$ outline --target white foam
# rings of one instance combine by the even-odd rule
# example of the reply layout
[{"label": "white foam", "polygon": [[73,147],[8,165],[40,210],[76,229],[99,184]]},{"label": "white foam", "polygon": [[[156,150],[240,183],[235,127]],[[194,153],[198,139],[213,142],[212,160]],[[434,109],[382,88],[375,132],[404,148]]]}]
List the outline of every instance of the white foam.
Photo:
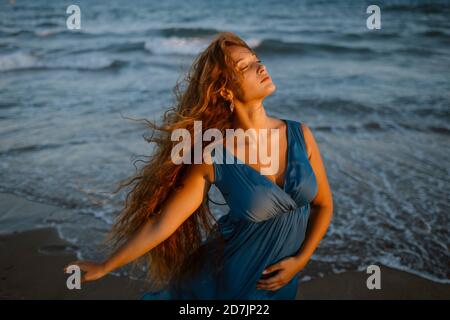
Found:
[{"label": "white foam", "polygon": [[169,38],[155,38],[151,40],[146,41],[145,48],[156,54],[180,54],[193,55],[197,54],[209,45],[209,40],[205,38],[187,38],[171,37]]},{"label": "white foam", "polygon": [[23,52],[16,52],[4,55],[0,55],[0,71],[6,71],[20,69],[29,68],[35,65],[37,61],[36,57],[30,54]]},{"label": "white foam", "polygon": [[47,60],[41,59],[29,53],[21,52],[17,52],[0,56],[0,71],[10,71],[15,70],[39,68],[56,69],[60,68],[71,69],[83,69],[94,70],[107,68],[114,63],[113,59],[97,54],[87,54],[72,56],[64,56]]},{"label": "white foam", "polygon": [[[156,38],[146,41],[145,48],[155,54],[176,54],[195,55],[202,51],[210,44],[211,38],[207,37],[191,37],[187,38],[179,37],[171,37],[167,38]],[[254,38],[252,38],[245,42],[251,47],[255,48],[259,46],[262,40]]]}]

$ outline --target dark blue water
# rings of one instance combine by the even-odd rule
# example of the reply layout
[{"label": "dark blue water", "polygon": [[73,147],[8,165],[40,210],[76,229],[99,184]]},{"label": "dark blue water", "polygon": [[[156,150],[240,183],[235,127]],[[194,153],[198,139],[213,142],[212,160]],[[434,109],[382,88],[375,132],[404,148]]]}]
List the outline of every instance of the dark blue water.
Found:
[{"label": "dark blue water", "polygon": [[[99,242],[121,206],[124,194],[114,197],[109,195],[118,181],[134,173],[133,160],[151,153],[151,147],[144,140],[145,126],[123,117],[157,119],[173,102],[172,87],[188,68],[196,54],[206,46],[217,31],[233,31],[246,40],[260,55],[277,86],[277,91],[264,102],[270,115],[302,121],[310,126],[320,147],[335,200],[335,215],[326,237],[321,243],[307,271],[309,278],[349,270],[363,270],[371,263],[381,263],[440,282],[450,283],[449,227],[450,151],[450,26],[448,1],[377,1],[381,9],[382,29],[369,31],[366,27],[366,1],[171,1],[161,3],[141,1],[77,1],[81,9],[81,30],[66,30],[67,1],[18,1],[14,4],[0,2],[0,190],[69,209],[68,213],[38,213],[29,219],[29,227],[48,225],[56,226],[62,235],[80,246],[80,255],[88,258],[96,256]],[[2,232],[11,231],[13,223],[4,220],[0,224]],[[218,216],[227,211],[222,208],[216,209]]]}]

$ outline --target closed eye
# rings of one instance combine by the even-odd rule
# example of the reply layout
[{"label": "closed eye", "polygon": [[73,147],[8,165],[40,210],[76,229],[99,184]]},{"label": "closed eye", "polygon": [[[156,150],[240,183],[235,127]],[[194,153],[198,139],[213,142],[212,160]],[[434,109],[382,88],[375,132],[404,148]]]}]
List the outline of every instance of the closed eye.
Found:
[{"label": "closed eye", "polygon": [[[246,70],[249,66],[250,65],[247,65],[240,70],[242,71]],[[255,61],[260,64],[263,62],[260,60]]]}]

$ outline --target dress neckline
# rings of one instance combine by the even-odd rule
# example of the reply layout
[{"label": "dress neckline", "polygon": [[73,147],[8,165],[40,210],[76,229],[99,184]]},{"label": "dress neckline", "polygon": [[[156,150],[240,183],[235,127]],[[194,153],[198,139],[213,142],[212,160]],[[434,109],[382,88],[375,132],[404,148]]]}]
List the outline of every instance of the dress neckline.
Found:
[{"label": "dress neckline", "polygon": [[290,165],[291,141],[289,123],[288,119],[279,119],[286,123],[286,135],[287,151],[285,169],[284,174],[283,185],[281,186],[264,175],[259,171],[241,160],[235,156],[233,152],[228,151],[228,149],[224,146],[225,151],[230,153],[234,159],[233,164],[237,162],[247,168],[248,168],[257,174],[258,176],[267,181],[273,186],[286,193],[287,180],[289,176]]}]

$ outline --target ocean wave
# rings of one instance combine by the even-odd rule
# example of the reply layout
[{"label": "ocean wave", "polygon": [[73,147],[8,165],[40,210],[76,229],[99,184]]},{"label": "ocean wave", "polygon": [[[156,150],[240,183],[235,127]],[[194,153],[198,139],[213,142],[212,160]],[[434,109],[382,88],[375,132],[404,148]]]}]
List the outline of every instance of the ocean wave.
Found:
[{"label": "ocean wave", "polygon": [[388,39],[390,39],[389,40],[398,38],[402,35],[396,32],[390,32],[382,30],[381,31],[375,32],[367,32],[355,33],[351,32],[345,33],[337,33],[333,36],[339,37],[345,40],[353,40],[351,41],[360,40],[365,41],[376,40],[380,40],[384,41]]},{"label": "ocean wave", "polygon": [[9,28],[4,29],[0,30],[0,37],[7,37],[11,36],[14,37],[22,35],[34,35],[35,33],[34,31],[28,30],[19,29]]},{"label": "ocean wave", "polygon": [[126,53],[124,52],[141,51],[151,53],[151,51],[146,48],[146,41],[126,42],[121,42],[108,44],[104,46],[100,47],[90,47],[82,48],[70,51],[71,54],[76,54],[92,52],[98,52],[102,51],[105,52]]},{"label": "ocean wave", "polygon": [[449,5],[445,2],[441,3],[422,3],[414,4],[410,3],[406,4],[387,4],[382,7],[382,10],[387,12],[391,11],[398,12],[403,12],[426,13],[442,13],[450,9]]},{"label": "ocean wave", "polygon": [[450,128],[448,127],[437,125],[429,125],[419,126],[419,125],[402,122],[401,123],[400,121],[399,126],[405,129],[417,131],[422,132],[427,132],[440,134],[445,135],[450,135]]},{"label": "ocean wave", "polygon": [[361,103],[357,101],[338,98],[330,99],[321,99],[317,100],[304,98],[305,99],[292,99],[292,101],[285,104],[287,108],[295,112],[298,110],[299,106],[306,111],[317,112],[323,112],[336,113],[346,115],[366,115],[377,112],[375,108],[367,104]]},{"label": "ocean wave", "polygon": [[62,145],[60,144],[46,144],[42,145],[31,145],[19,147],[12,148],[2,151],[0,151],[0,155],[4,155],[21,154],[27,152],[34,152],[43,150],[54,149],[62,147]]},{"label": "ocean wave", "polygon": [[400,128],[409,130],[413,131],[435,133],[445,135],[450,135],[450,128],[443,126],[435,126],[431,125],[425,126],[419,126],[415,124],[412,124],[401,122],[393,124],[394,123],[385,123],[374,121],[370,121],[359,124],[341,125],[322,125],[314,126],[313,129],[318,131],[331,132],[340,131],[356,133],[357,132],[383,132],[391,130],[397,130]]},{"label": "ocean wave", "polygon": [[145,47],[146,42],[144,41],[140,41],[136,42],[132,42],[116,43],[106,46],[102,51],[115,52],[119,52],[140,51],[148,51]]},{"label": "ocean wave", "polygon": [[447,55],[447,53],[438,51],[439,50],[431,49],[430,47],[426,48],[418,47],[411,47],[407,48],[404,48],[395,50],[391,52],[390,53],[390,54],[394,54],[404,56],[427,57],[432,56]]},{"label": "ocean wave", "polygon": [[44,38],[65,37],[90,38],[94,38],[106,36],[112,33],[96,33],[83,30],[69,30],[64,27],[57,26],[53,27],[49,25],[49,26],[45,28],[27,29],[7,28],[0,29],[0,37],[31,37]]},{"label": "ocean wave", "polygon": [[[199,37],[193,38],[169,37],[171,38],[155,38],[151,40],[146,41],[145,45],[145,49],[155,54],[171,54],[192,55],[196,55],[207,47],[212,39]],[[260,45],[261,41],[259,39],[251,38],[246,41],[249,46],[254,48]]]},{"label": "ocean wave", "polygon": [[291,42],[285,42],[280,40],[270,39],[266,39],[261,42],[255,49],[260,53],[288,54],[309,53],[318,53],[316,52],[333,53],[337,54],[340,53],[345,53],[368,54],[373,52],[370,48],[364,47],[352,47],[337,45],[322,43]]},{"label": "ocean wave", "polygon": [[207,28],[187,28],[177,27],[173,27],[171,28],[167,28],[159,29],[160,34],[165,37],[171,37],[188,38],[207,37],[212,36],[218,33],[219,31],[215,29]]},{"label": "ocean wave", "polygon": [[107,58],[99,56],[89,56],[65,57],[48,61],[46,61],[32,54],[23,52],[16,52],[9,54],[0,56],[0,72],[7,72],[21,70],[34,70],[57,69],[69,69],[90,71],[112,69],[118,69],[128,64],[126,61]]},{"label": "ocean wave", "polygon": [[37,60],[35,56],[22,52],[18,52],[14,53],[0,56],[0,72],[5,71],[9,71],[13,70],[24,69],[32,67],[35,65]]},{"label": "ocean wave", "polygon": [[[71,58],[54,60],[48,63],[42,62],[43,58],[38,57],[34,54],[17,51],[8,54],[0,55],[0,72],[23,69],[47,69],[51,68],[84,69],[96,69],[117,68],[126,64],[125,61],[118,60],[113,61],[104,57],[99,54],[101,52],[115,53],[142,52],[159,55],[169,54],[184,55],[196,55],[209,45],[211,39],[198,37],[196,38],[186,38],[174,37],[166,38],[156,37],[145,41],[121,41],[99,45],[90,43],[85,47],[69,49],[66,53],[71,55]],[[246,42],[252,47],[256,47],[262,42],[258,39],[251,38]],[[46,54],[62,51],[63,49],[57,48],[55,49],[47,50]],[[96,54],[98,58],[85,58]]]},{"label": "ocean wave", "polygon": [[57,27],[61,25],[62,24],[50,21],[44,21],[46,22],[41,22],[36,24],[35,27],[47,28],[50,27]]},{"label": "ocean wave", "polygon": [[445,100],[441,103],[443,104],[439,109],[438,107],[430,108],[424,107],[426,108],[421,108],[413,110],[414,111],[411,112],[420,117],[425,117],[432,116],[439,119],[444,119],[450,122],[450,109],[445,105],[446,101]]},{"label": "ocean wave", "polygon": [[[42,22],[38,24],[32,29],[5,28],[0,29],[0,36],[14,36],[29,35],[39,37],[45,37],[68,36],[68,35],[88,38],[95,37],[102,37],[112,35],[123,34],[122,31],[118,32],[90,30],[69,30],[59,24],[50,21],[48,22]],[[211,39],[213,35],[217,34],[219,30],[207,28],[194,28],[172,27],[171,28],[151,29],[146,31],[144,30],[139,31],[138,33],[144,36],[167,38],[206,38]]]},{"label": "ocean wave", "polygon": [[0,99],[0,109],[6,109],[16,107],[18,105],[17,102],[2,101]]},{"label": "ocean wave", "polygon": [[381,123],[374,121],[371,121],[359,124],[343,125],[323,125],[313,126],[314,130],[321,131],[331,132],[336,131],[346,131],[350,132],[365,131],[384,131],[388,130],[393,127],[392,126],[388,124]]},{"label": "ocean wave", "polygon": [[448,39],[450,36],[450,34],[447,33],[443,31],[437,30],[430,30],[426,31],[419,34],[425,37],[436,38],[442,38],[448,40]]},{"label": "ocean wave", "polygon": [[206,48],[210,41],[202,38],[194,38],[190,39],[174,37],[171,38],[155,38],[151,40],[146,41],[145,45],[145,49],[157,54],[196,54],[205,48]]}]

